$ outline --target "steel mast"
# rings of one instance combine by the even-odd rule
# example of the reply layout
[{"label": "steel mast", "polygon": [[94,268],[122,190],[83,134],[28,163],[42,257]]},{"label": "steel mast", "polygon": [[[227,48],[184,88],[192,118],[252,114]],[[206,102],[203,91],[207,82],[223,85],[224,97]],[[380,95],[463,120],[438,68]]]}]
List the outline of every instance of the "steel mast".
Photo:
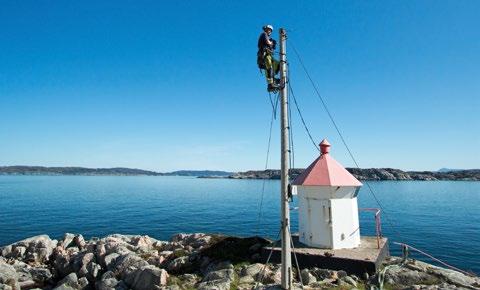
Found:
[{"label": "steel mast", "polygon": [[281,244],[282,248],[281,257],[281,287],[284,289],[292,289],[292,275],[291,252],[290,219],[289,196],[289,154],[290,156],[289,143],[288,108],[287,85],[287,74],[286,51],[286,41],[287,37],[285,28],[280,28],[280,76],[283,87],[280,91],[281,109]]}]

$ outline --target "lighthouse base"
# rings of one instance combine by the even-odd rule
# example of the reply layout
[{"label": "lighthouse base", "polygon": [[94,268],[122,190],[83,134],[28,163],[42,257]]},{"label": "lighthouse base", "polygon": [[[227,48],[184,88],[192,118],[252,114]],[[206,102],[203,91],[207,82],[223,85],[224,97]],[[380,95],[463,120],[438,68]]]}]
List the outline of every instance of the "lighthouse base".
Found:
[{"label": "lighthouse base", "polygon": [[[377,244],[377,238],[365,236],[361,237],[361,242],[359,247],[351,249],[338,249],[334,250],[309,247],[299,242],[298,235],[293,235],[293,239],[295,250],[292,249],[292,265],[294,261],[293,250],[297,257],[300,268],[306,268],[315,267],[334,270],[343,270],[350,274],[354,274],[361,277],[366,273],[371,274],[375,273],[379,268],[384,260],[389,256],[388,238],[380,238]],[[262,249],[262,259],[264,263],[272,251],[270,262],[280,263],[281,259],[281,247],[273,247],[267,246]],[[280,245],[279,241],[276,245]]]}]

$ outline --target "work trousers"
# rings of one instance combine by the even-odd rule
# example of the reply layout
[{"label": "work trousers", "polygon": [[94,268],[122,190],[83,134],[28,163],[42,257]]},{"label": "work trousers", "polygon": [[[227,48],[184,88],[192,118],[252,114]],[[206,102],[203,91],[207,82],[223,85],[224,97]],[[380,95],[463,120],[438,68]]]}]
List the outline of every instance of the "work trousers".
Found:
[{"label": "work trousers", "polygon": [[274,78],[276,74],[278,74],[280,66],[279,61],[275,59],[272,55],[272,54],[267,53],[264,58],[265,70],[266,79],[268,84],[274,84]]}]

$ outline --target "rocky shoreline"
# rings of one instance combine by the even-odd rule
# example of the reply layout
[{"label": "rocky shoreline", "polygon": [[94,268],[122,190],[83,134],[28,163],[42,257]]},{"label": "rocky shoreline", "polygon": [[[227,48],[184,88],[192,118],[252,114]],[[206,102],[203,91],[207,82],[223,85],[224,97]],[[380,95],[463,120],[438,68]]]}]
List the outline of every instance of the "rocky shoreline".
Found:
[{"label": "rocky shoreline", "polygon": [[[377,181],[396,180],[407,181],[411,180],[432,181],[444,180],[455,181],[480,181],[480,169],[461,170],[444,172],[432,171],[403,171],[398,169],[388,168],[369,168],[365,169],[353,168],[346,168],[352,175],[359,180],[368,180]],[[235,179],[280,179],[280,170],[268,169],[270,170],[254,170],[236,173],[229,176],[226,178]],[[291,180],[302,173],[304,169],[296,168],[289,171]]]},{"label": "rocky shoreline", "polygon": [[[178,290],[183,289],[279,289],[280,275],[279,264],[262,264],[260,252],[262,247],[271,242],[259,237],[242,238],[218,235],[197,234],[176,234],[168,241],[160,241],[147,236],[115,235],[85,240],[82,235],[67,234],[61,240],[53,240],[46,235],[35,236],[0,248],[0,289],[5,290],[34,289],[77,290],[117,290],[128,289],[139,290],[162,289]],[[342,271],[315,268],[294,270],[295,289],[304,289],[381,289],[446,289],[480,289],[480,279],[457,272],[414,260],[403,261],[393,256],[386,261],[383,270],[372,276],[357,277]]]}]

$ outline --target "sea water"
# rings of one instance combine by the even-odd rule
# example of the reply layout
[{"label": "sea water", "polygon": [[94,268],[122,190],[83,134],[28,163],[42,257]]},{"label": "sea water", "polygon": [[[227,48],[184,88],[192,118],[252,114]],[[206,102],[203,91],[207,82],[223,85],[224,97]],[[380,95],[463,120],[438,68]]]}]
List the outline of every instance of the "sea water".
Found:
[{"label": "sea water", "polygon": [[[195,232],[218,233],[241,236],[260,235],[271,238],[277,238],[279,227],[279,192],[280,184],[278,180],[253,180],[207,179],[187,177],[113,176],[0,176],[0,247],[37,234],[47,234],[53,238],[61,238],[65,232],[80,233],[87,238],[95,236],[100,237],[115,233],[148,235],[158,239],[168,239],[171,235],[181,232]],[[382,216],[383,234],[393,241],[404,242],[460,268],[480,273],[480,182],[444,181],[384,181],[369,183],[383,209]],[[360,212],[361,235],[375,235],[375,223],[372,212]],[[381,207],[364,184],[359,194],[359,208]],[[292,232],[297,231],[297,213],[292,211]],[[400,255],[400,247],[390,244],[392,255]],[[416,255],[420,259],[431,262],[428,258]]]}]

